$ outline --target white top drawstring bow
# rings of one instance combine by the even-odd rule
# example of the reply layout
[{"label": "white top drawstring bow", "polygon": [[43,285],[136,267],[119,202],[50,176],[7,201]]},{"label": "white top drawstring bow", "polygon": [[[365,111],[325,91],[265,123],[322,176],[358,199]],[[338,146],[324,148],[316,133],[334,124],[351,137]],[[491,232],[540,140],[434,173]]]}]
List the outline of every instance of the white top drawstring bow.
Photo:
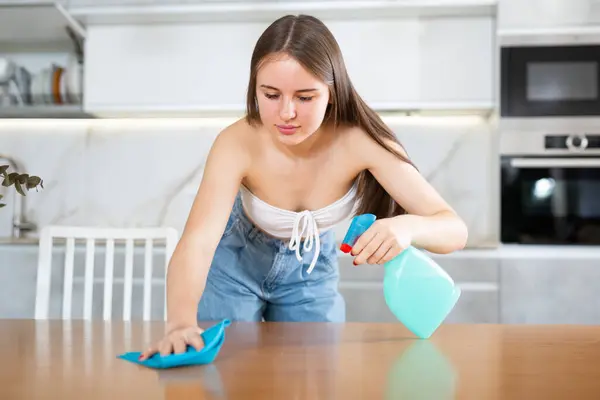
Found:
[{"label": "white top drawstring bow", "polygon": [[[294,223],[293,230],[289,246],[290,250],[295,250],[297,260],[301,262],[303,259],[300,253],[300,246],[302,238],[305,237],[304,246],[304,251],[311,251],[314,241],[316,246],[313,258],[307,272],[310,274],[317,262],[320,251],[320,237],[317,224],[311,212],[307,210],[297,213]],[[303,222],[302,229],[300,232],[299,229],[300,222]]]}]

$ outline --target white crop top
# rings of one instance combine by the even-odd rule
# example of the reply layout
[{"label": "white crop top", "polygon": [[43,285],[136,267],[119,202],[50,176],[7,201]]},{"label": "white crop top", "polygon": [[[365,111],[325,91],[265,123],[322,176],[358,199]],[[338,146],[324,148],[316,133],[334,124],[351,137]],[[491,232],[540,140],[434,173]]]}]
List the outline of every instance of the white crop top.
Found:
[{"label": "white crop top", "polygon": [[244,210],[248,216],[256,225],[269,234],[280,239],[290,238],[289,249],[295,250],[298,261],[303,261],[300,252],[300,240],[305,237],[304,250],[311,251],[314,241],[316,247],[312,261],[306,273],[310,273],[316,264],[320,251],[320,234],[330,229],[347,218],[354,211],[356,188],[356,182],[344,196],[330,205],[314,211],[307,210],[300,212],[291,211],[275,207],[263,201],[251,192],[245,185],[241,185],[241,197]]}]

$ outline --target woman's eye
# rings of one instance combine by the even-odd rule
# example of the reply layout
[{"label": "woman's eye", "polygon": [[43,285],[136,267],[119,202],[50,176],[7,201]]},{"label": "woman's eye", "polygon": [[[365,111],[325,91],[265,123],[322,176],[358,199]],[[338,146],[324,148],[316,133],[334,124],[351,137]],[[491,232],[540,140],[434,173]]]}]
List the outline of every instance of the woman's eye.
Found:
[{"label": "woman's eye", "polygon": [[[278,99],[280,95],[278,94],[274,94],[264,93],[265,97],[271,100],[273,100]],[[312,100],[314,96],[301,96],[297,98],[303,102],[307,102]]]}]

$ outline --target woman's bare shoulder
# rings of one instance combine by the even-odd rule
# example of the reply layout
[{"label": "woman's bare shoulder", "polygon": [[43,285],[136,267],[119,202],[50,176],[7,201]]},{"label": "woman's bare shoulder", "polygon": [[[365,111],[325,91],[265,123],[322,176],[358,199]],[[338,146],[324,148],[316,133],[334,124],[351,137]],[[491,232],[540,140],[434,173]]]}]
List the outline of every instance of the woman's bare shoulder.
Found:
[{"label": "woman's bare shoulder", "polygon": [[257,135],[254,135],[256,128],[251,126],[243,117],[222,129],[215,140],[213,147],[214,151],[220,153],[225,153],[229,156],[237,156],[243,159],[249,158],[252,153],[253,143],[256,141],[250,140]]},{"label": "woman's bare shoulder", "polygon": [[[345,133],[347,139],[345,141],[348,152],[353,155],[358,162],[362,163],[364,168],[367,169],[373,160],[386,155],[389,151],[377,140],[373,137],[365,130],[360,127],[349,127]],[[380,140],[396,152],[408,158],[406,151],[399,141],[391,139],[393,138],[381,137]]]},{"label": "woman's bare shoulder", "polygon": [[356,126],[341,126],[337,128],[338,134],[338,143],[340,143],[344,153],[344,156],[352,160],[354,164],[360,164],[360,167],[365,167],[364,162],[364,153],[370,151],[374,143],[373,139],[360,127]]},{"label": "woman's bare shoulder", "polygon": [[237,140],[238,141],[244,141],[247,137],[251,136],[251,133],[257,129],[252,126],[247,122],[245,118],[240,118],[224,128],[220,132],[219,136],[224,136],[228,138]]}]

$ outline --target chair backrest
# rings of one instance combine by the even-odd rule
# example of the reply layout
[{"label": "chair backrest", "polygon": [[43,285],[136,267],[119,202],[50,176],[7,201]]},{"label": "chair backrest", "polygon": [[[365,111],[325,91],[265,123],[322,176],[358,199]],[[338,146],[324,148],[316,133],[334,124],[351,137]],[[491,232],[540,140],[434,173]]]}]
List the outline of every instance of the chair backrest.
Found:
[{"label": "chair backrest", "polygon": [[96,241],[105,241],[104,279],[100,279],[104,284],[104,289],[102,311],[104,320],[110,320],[112,316],[115,250],[115,244],[124,242],[125,248],[123,287],[123,320],[131,321],[134,262],[134,246],[136,241],[143,241],[145,246],[144,257],[143,298],[143,320],[150,320],[151,312],[151,298],[153,279],[153,252],[156,240],[164,241],[165,257],[164,274],[165,287],[163,307],[163,320],[167,319],[166,294],[166,274],[170,260],[179,238],[176,230],[168,227],[146,228],[109,228],[66,226],[46,226],[40,230],[35,315],[35,319],[48,319],[50,304],[50,295],[52,260],[54,239],[65,239],[64,280],[62,302],[62,319],[72,319],[73,286],[75,249],[76,240],[84,240],[86,244],[85,251],[85,261],[83,301],[83,319],[92,319],[92,305],[94,281],[94,268]]}]

